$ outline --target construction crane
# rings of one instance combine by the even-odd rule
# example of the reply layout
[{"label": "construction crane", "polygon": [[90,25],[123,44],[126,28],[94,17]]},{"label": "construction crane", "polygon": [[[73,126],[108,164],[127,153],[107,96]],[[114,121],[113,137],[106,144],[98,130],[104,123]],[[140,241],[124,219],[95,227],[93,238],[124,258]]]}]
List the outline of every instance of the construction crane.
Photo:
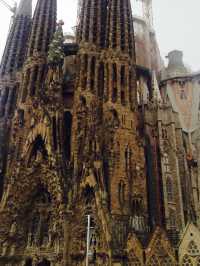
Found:
[{"label": "construction crane", "polygon": [[9,29],[10,29],[11,26],[15,17],[17,9],[17,2],[16,2],[13,0],[12,0],[13,4],[12,7],[8,2],[4,0],[0,0],[0,4],[1,3],[13,14],[11,18]]}]

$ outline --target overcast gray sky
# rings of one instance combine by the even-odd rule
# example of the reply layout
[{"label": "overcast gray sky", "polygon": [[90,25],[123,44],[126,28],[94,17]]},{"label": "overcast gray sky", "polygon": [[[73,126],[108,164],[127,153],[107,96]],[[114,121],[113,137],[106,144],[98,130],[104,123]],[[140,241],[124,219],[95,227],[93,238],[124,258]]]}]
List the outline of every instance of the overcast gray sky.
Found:
[{"label": "overcast gray sky", "polygon": [[[200,25],[200,18],[199,14],[200,8],[200,0],[153,0],[154,24],[161,53],[163,57],[167,55],[170,50],[179,49],[184,52],[184,61],[194,70],[200,70],[200,34],[198,25]],[[71,28],[76,24],[77,6],[77,0],[58,0],[58,19],[63,19],[65,23],[65,31],[71,31]],[[4,47],[7,35],[11,14],[0,2],[0,55]],[[12,0],[6,0],[7,2],[12,3]]]}]

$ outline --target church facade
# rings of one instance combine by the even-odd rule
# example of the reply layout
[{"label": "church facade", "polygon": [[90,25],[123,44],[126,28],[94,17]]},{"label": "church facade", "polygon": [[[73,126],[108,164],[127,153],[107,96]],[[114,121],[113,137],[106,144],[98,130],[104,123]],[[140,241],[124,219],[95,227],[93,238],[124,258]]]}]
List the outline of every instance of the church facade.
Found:
[{"label": "church facade", "polygon": [[149,38],[154,46],[151,50],[147,67],[141,50],[139,33],[134,31],[137,21],[133,18],[130,0],[86,0],[81,3],[75,39],[65,40],[62,29],[62,22],[57,23],[57,0],[38,0],[32,19],[32,0],[21,0],[16,16],[9,34],[0,69],[0,265],[14,266],[77,266],[90,265],[101,266],[200,266],[200,130],[200,73],[190,73],[183,63],[181,51],[174,51],[169,54],[169,66],[160,72],[160,59],[153,32],[149,32]]}]

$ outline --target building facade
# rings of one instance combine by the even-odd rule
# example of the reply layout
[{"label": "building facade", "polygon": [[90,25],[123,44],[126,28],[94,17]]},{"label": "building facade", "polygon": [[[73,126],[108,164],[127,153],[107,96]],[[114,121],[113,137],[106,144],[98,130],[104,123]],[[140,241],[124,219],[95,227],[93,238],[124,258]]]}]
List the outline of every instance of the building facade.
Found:
[{"label": "building facade", "polygon": [[[57,23],[57,0],[38,0],[33,17],[31,13],[31,0],[21,0],[18,11],[8,38],[0,69],[0,121],[1,125],[0,142],[0,265],[25,266],[81,266],[85,265],[124,266],[181,266],[200,265],[200,238],[199,181],[200,157],[199,132],[200,74],[189,72],[182,62],[182,55],[178,50],[169,54],[169,66],[159,74],[162,64],[155,37],[151,28],[152,24],[132,16],[131,0],[89,0],[81,1],[76,36],[64,38],[62,30],[62,22]],[[145,33],[148,38],[144,40],[134,29],[137,23],[144,24]],[[142,55],[141,41],[144,41],[145,48],[148,58]],[[146,1],[149,7],[152,1]]]}]

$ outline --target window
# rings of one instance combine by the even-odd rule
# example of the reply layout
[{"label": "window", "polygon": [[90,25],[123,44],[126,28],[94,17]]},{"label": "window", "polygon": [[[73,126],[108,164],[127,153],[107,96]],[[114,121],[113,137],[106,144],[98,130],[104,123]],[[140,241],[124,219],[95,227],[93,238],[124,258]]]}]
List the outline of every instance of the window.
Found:
[{"label": "window", "polygon": [[33,166],[31,165],[35,162],[40,163],[43,161],[46,161],[48,158],[48,153],[46,147],[45,142],[41,136],[42,135],[38,135],[35,140],[30,151],[28,163],[28,167]]},{"label": "window", "polygon": [[166,183],[167,197],[168,201],[173,201],[173,183],[171,179],[169,178],[168,177]]},{"label": "window", "polygon": [[167,130],[166,129],[162,129],[162,139],[167,139],[168,137]]},{"label": "window", "polygon": [[102,98],[104,95],[104,65],[102,61],[99,66],[98,73],[98,96]]},{"label": "window", "polygon": [[117,82],[117,68],[116,64],[113,64],[112,71],[113,78],[112,76],[112,78],[113,82]]},{"label": "window", "polygon": [[24,226],[28,226],[27,231],[28,235],[27,238],[28,242],[27,243],[27,247],[37,246],[38,247],[43,245],[48,246],[49,240],[49,228],[50,224],[51,208],[51,197],[49,193],[46,189],[42,187],[38,187],[38,188],[35,194],[31,200],[30,198],[30,204],[28,208],[27,216],[28,218],[28,223]]},{"label": "window", "polygon": [[131,167],[132,152],[132,151],[128,145],[125,150],[125,163],[126,171],[128,171]]},{"label": "window", "polygon": [[122,125],[125,125],[126,123],[126,116],[124,115],[122,115]]},{"label": "window", "polygon": [[118,187],[118,191],[119,203],[122,204],[125,202],[125,189],[126,185],[125,185],[124,181],[121,180],[119,183]]},{"label": "window", "polygon": [[175,264],[171,261],[173,260],[169,257],[165,257],[167,258],[164,258],[161,264],[163,266],[172,266]]},{"label": "window", "polygon": [[158,260],[156,256],[153,255],[147,264],[147,266],[159,266],[160,265]]},{"label": "window", "polygon": [[181,89],[180,95],[180,99],[183,100],[187,100],[187,96],[185,90],[183,89]]},{"label": "window", "polygon": [[176,211],[172,209],[170,209],[169,212],[169,225],[170,229],[174,228],[172,229],[176,228]]},{"label": "window", "polygon": [[123,90],[121,90],[121,101],[122,105],[126,105],[126,100],[125,91]]},{"label": "window", "polygon": [[117,88],[115,88],[117,87],[113,88],[112,95],[112,102],[115,103],[117,102]]},{"label": "window", "polygon": [[163,161],[164,165],[164,169],[165,173],[169,173],[170,171],[169,159],[168,154],[165,153],[164,156]]},{"label": "window", "polygon": [[142,202],[141,198],[137,197],[139,198],[134,198],[132,201],[132,212],[133,216],[140,216],[142,212]]},{"label": "window", "polygon": [[72,122],[72,116],[70,112],[65,112],[64,115],[64,154],[67,161],[70,161],[71,157],[71,138]]},{"label": "window", "polygon": [[191,259],[188,255],[185,255],[182,261],[182,264],[180,265],[185,266],[193,266]]},{"label": "window", "polygon": [[121,86],[125,86],[125,66],[121,66],[121,74],[120,72],[121,80]]},{"label": "window", "polygon": [[95,83],[95,76],[96,62],[96,58],[94,57],[92,57],[90,68],[90,83],[91,91],[94,91]]},{"label": "window", "polygon": [[193,241],[191,241],[188,246],[188,254],[191,256],[195,256],[200,255],[199,252],[199,250],[197,244]]}]

